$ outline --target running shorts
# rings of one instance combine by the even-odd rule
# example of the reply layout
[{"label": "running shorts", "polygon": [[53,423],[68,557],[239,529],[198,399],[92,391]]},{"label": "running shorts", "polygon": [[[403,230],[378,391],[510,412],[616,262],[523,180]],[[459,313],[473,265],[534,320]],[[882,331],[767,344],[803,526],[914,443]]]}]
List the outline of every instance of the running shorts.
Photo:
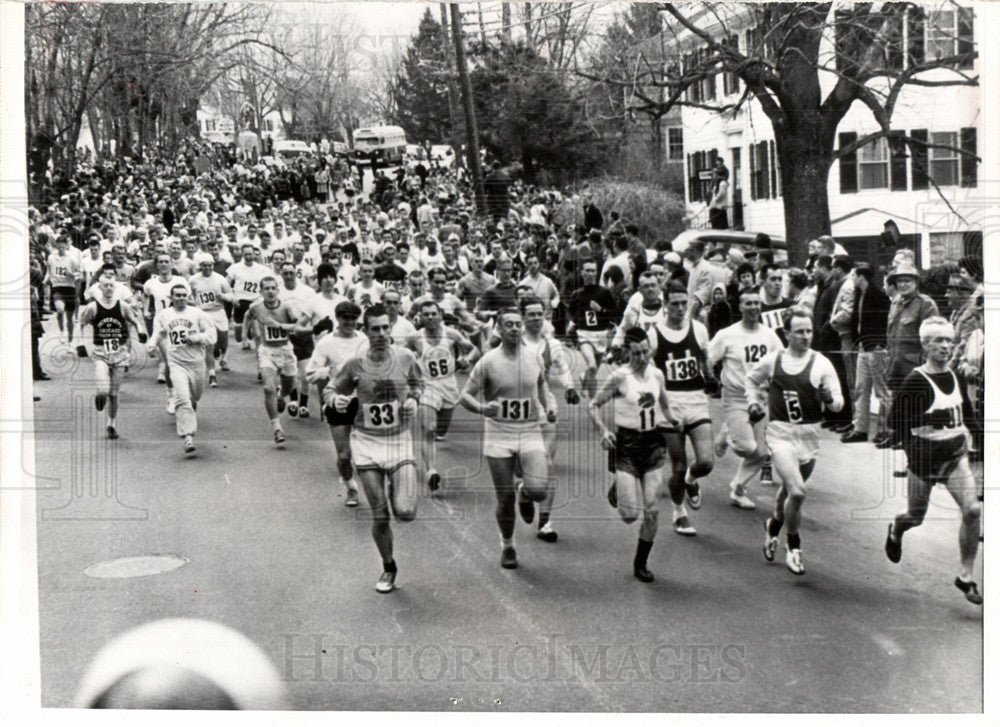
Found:
[{"label": "running shorts", "polygon": [[288,377],[297,375],[297,363],[291,345],[288,344],[276,347],[268,346],[263,344],[258,347],[257,352],[259,368],[263,371],[267,369],[276,371],[280,375]]},{"label": "running shorts", "polygon": [[968,454],[968,444],[967,437],[963,434],[946,440],[933,440],[917,437],[912,437],[906,450],[909,472],[929,484],[945,481],[960,462],[961,458]]},{"label": "running shorts", "polygon": [[672,414],[680,423],[680,433],[685,434],[695,428],[704,424],[711,424],[711,414],[709,408],[709,398],[702,390],[684,391],[668,391],[668,400]]},{"label": "running shorts", "polygon": [[820,446],[820,423],[797,424],[781,421],[771,421],[766,424],[765,435],[765,441],[772,455],[778,452],[787,452],[797,460],[800,465],[813,461],[818,457]]},{"label": "running shorts", "polygon": [[618,426],[616,433],[616,445],[614,450],[609,451],[608,468],[610,472],[624,472],[640,479],[647,473],[664,466],[667,459],[666,448],[662,433],[657,430],[643,432]]},{"label": "running shorts", "polygon": [[390,474],[405,465],[415,465],[411,433],[406,429],[389,436],[376,436],[356,428],[351,431],[351,450],[353,463],[357,470],[379,470]]},{"label": "running shorts", "polygon": [[484,452],[487,457],[498,458],[507,458],[513,456],[518,456],[535,451],[545,454],[545,448],[541,433],[540,427],[536,425],[521,429],[515,429],[500,427],[491,420],[487,419],[485,427]]}]

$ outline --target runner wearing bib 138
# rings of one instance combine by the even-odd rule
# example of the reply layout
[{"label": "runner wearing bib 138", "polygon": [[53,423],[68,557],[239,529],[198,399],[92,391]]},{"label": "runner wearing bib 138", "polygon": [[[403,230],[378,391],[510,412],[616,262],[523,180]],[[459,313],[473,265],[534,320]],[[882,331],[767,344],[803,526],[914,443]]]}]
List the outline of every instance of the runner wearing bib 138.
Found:
[{"label": "runner wearing bib 138", "polygon": [[[647,559],[657,531],[659,498],[666,453],[661,427],[677,425],[670,410],[662,372],[649,365],[650,347],[646,332],[637,326],[623,331],[623,342],[629,349],[629,365],[614,370],[592,400],[589,409],[591,417],[602,433],[601,443],[609,452],[609,470],[615,473],[615,481],[609,494],[609,500],[627,524],[643,516],[633,567],[635,577],[646,583],[655,579],[647,567]],[[603,423],[598,412],[603,405],[614,400],[614,432]]]},{"label": "runner wearing bib 138", "polygon": [[[546,455],[539,422],[542,402],[548,401],[549,395],[544,373],[535,353],[522,343],[522,315],[515,309],[505,309],[499,313],[497,319],[501,342],[500,346],[486,353],[475,366],[461,395],[461,402],[464,407],[485,417],[484,451],[489,465],[497,499],[496,518],[501,535],[501,567],[517,568],[517,557],[514,545],[515,501],[518,502],[522,518],[529,523],[534,520],[534,503],[545,501],[551,488]],[[523,482],[517,491],[514,485],[515,467],[523,473]],[[547,418],[554,421],[557,413],[553,409],[547,412]]]}]

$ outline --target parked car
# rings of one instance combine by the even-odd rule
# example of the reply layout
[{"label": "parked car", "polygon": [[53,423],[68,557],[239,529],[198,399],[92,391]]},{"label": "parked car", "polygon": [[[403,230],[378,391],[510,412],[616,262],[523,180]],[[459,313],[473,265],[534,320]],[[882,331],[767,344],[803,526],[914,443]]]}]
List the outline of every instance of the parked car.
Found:
[{"label": "parked car", "polygon": [[[671,241],[671,250],[681,254],[691,241],[697,240],[707,243],[722,243],[728,246],[735,245],[744,251],[755,250],[754,240],[759,232],[751,231],[702,229],[684,230]],[[787,243],[783,237],[769,234],[776,263],[787,263],[788,258]]]},{"label": "parked car", "polygon": [[293,159],[300,156],[313,154],[311,147],[306,142],[298,140],[278,140],[273,143],[273,148],[274,156],[287,160]]}]

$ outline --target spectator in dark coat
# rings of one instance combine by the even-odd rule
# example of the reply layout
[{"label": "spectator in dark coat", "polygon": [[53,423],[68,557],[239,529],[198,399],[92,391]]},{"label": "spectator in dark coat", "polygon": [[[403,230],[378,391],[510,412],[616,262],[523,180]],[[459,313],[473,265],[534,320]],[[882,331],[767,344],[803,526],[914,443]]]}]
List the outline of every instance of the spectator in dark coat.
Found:
[{"label": "spectator in dark coat", "polygon": [[492,171],[484,178],[484,190],[486,198],[487,207],[494,222],[504,219],[508,214],[510,207],[510,198],[509,189],[512,183],[511,178],[502,170],[500,162],[494,161],[492,167]]},{"label": "spectator in dark coat", "polygon": [[583,199],[584,229],[588,231],[595,230],[602,231],[604,224],[604,217],[600,210],[593,202],[592,198],[587,193]]},{"label": "spectator in dark coat", "polygon": [[[852,329],[858,352],[854,405],[853,430],[842,437],[843,442],[850,443],[867,441],[870,434],[874,435],[873,443],[884,446],[888,439],[886,419],[891,400],[886,378],[888,357],[887,352],[886,333],[890,304],[888,296],[874,283],[875,271],[866,263],[860,263],[855,270],[855,282],[856,290],[852,318]],[[876,395],[879,405],[874,434],[871,429],[871,395]]]}]

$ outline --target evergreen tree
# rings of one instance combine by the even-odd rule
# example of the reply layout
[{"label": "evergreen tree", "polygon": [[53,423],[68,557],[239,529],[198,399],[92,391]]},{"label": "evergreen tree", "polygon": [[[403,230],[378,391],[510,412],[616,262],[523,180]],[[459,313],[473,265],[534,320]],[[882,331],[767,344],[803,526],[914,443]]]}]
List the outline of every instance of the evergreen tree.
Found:
[{"label": "evergreen tree", "polygon": [[396,79],[395,88],[397,115],[395,120],[405,131],[408,139],[413,143],[442,143],[451,138],[451,122],[447,92],[447,48],[442,43],[441,25],[434,18],[428,8],[420,22],[417,35],[413,37]]}]

